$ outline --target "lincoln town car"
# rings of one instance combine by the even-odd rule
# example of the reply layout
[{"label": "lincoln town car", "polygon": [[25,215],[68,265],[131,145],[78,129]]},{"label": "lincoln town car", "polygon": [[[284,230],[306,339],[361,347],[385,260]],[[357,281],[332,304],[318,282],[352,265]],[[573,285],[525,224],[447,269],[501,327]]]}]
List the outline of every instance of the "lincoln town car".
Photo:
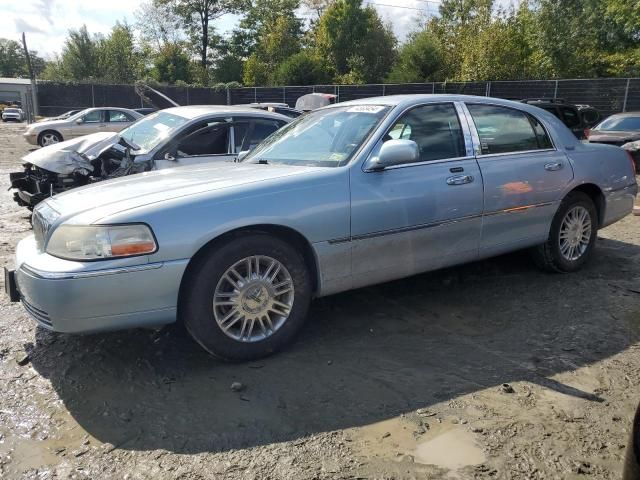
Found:
[{"label": "lincoln town car", "polygon": [[331,105],[302,116],[277,131],[237,161],[153,171],[98,183],[50,197],[35,208],[32,219],[34,232],[18,244],[14,270],[5,271],[7,291],[42,328],[63,332],[91,332],[183,322],[194,339],[210,353],[225,360],[247,360],[267,355],[287,345],[302,328],[311,299],[526,248],[540,267],[551,272],[575,272],[593,255],[597,231],[631,213],[637,188],[632,159],[617,146],[581,143],[559,119],[536,106],[486,97],[438,95],[415,95],[372,98]]}]

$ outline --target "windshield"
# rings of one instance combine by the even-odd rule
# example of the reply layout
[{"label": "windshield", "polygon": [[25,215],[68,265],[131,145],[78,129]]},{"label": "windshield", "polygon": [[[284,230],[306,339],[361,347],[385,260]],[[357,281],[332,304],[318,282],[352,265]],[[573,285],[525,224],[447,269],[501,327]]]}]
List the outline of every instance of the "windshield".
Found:
[{"label": "windshield", "polygon": [[4,111],[6,113],[19,113],[19,110],[15,108],[5,108]]},{"label": "windshield", "polygon": [[346,164],[389,110],[389,107],[374,105],[354,105],[319,110],[305,115],[274,133],[245,157],[244,162],[259,162],[332,167]]},{"label": "windshield", "polygon": [[636,117],[624,116],[620,116],[616,117],[611,117],[602,122],[601,124],[594,128],[594,130],[607,131],[633,131],[640,130],[640,116]]},{"label": "windshield", "polygon": [[145,117],[120,132],[119,137],[123,139],[136,150],[137,154],[149,152],[174,133],[175,131],[188,122],[188,119],[183,117],[166,112],[156,112]]}]

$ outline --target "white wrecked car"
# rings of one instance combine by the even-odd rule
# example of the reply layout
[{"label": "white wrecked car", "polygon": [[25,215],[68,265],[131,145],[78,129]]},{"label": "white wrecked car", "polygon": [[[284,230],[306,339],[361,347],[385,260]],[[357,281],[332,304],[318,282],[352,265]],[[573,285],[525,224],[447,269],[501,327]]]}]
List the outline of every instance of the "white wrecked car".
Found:
[{"label": "white wrecked car", "polygon": [[23,157],[24,171],[10,173],[11,188],[15,189],[14,199],[19,205],[31,208],[44,199],[72,188],[103,180],[147,171],[209,162],[233,160],[242,151],[250,150],[271,134],[290,121],[288,117],[278,114],[247,107],[219,106],[187,106],[166,109],[147,116],[118,133],[101,132],[54,144],[30,153]]}]

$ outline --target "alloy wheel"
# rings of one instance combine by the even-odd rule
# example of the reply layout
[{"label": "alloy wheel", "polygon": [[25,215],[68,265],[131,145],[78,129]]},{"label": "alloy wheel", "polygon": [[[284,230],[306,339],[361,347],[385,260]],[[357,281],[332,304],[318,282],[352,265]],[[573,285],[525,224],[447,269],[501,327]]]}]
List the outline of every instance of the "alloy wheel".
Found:
[{"label": "alloy wheel", "polygon": [[239,342],[256,342],[270,337],[286,323],[292,308],[295,294],[293,281],[290,273],[282,263],[272,257],[256,255],[244,258],[227,269],[220,279],[214,292],[213,305],[214,318],[222,331],[228,336]]}]

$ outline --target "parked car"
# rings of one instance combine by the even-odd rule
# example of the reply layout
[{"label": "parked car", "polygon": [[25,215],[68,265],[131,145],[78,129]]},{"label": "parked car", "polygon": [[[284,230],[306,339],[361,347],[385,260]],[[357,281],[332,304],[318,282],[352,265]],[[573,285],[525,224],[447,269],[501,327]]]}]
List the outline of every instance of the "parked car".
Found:
[{"label": "parked car", "polygon": [[247,104],[247,106],[280,114],[284,115],[291,118],[296,118],[305,112],[289,107],[286,103],[250,103],[252,104]]},{"label": "parked car", "polygon": [[560,98],[533,98],[523,100],[523,102],[533,105],[548,111],[560,119],[574,134],[577,138],[581,139],[585,138],[586,131],[600,120],[601,116],[598,110],[591,106],[582,104],[571,104]]},{"label": "parked car", "polygon": [[534,106],[492,98],[451,95],[410,95],[372,98],[333,105],[302,116],[269,137],[238,163],[221,163],[147,173],[81,188],[47,199],[33,210],[34,234],[17,244],[15,271],[7,271],[5,284],[12,300],[21,300],[26,311],[44,328],[65,332],[83,332],[167,324],[180,320],[200,345],[216,356],[230,360],[247,360],[270,354],[288,344],[303,325],[311,299],[529,247],[537,263],[546,270],[569,273],[580,269],[592,254],[597,231],[630,213],[638,189],[627,154],[618,147],[582,143],[553,115]]},{"label": "parked car", "polygon": [[76,114],[86,109],[73,109],[75,110],[70,110],[61,114],[61,115],[50,117],[46,117],[39,120],[37,121],[40,122],[55,120],[62,120],[67,119]]},{"label": "parked car", "polygon": [[310,93],[302,96],[298,98],[296,102],[295,109],[299,111],[306,112],[310,111],[330,105],[336,103],[337,99],[337,96],[332,94],[318,93]]},{"label": "parked car", "polygon": [[590,143],[602,143],[620,146],[630,142],[640,140],[640,112],[629,112],[616,114],[610,116],[587,132],[587,138]]},{"label": "parked car", "polygon": [[83,110],[65,119],[58,119],[33,123],[28,126],[23,136],[28,143],[43,147],[74,138],[97,132],[118,132],[127,127],[144,115],[129,109],[112,107],[92,108]]},{"label": "parked car", "polygon": [[8,107],[3,109],[2,114],[2,122],[12,121],[16,121],[21,122],[25,119],[24,112],[19,108]]},{"label": "parked car", "polygon": [[24,169],[10,174],[11,187],[15,189],[14,200],[20,205],[31,208],[44,199],[72,188],[103,180],[146,171],[208,162],[233,160],[241,150],[250,150],[276,130],[290,121],[289,117],[247,108],[212,106],[192,106],[166,109],[147,116],[117,134],[106,132],[97,133],[51,145],[28,154],[22,158]]}]

